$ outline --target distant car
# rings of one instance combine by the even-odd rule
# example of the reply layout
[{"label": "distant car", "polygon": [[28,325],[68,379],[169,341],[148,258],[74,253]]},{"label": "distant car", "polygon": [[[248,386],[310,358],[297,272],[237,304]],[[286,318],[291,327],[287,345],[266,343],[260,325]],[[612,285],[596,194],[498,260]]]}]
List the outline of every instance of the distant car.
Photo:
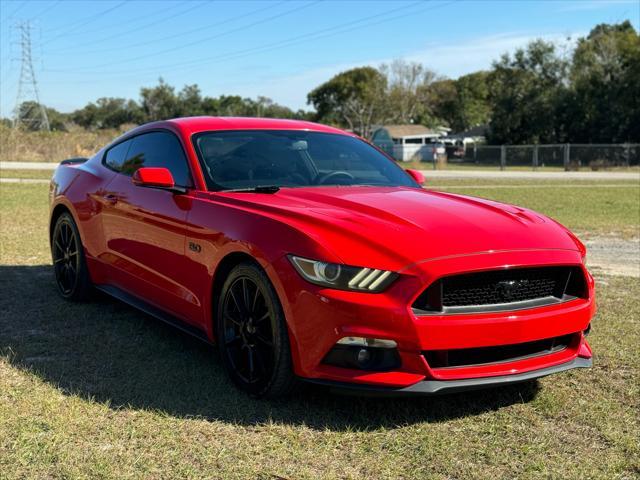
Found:
[{"label": "distant car", "polygon": [[62,162],[51,180],[50,238],[56,282],[61,295],[68,300],[86,300],[94,287],[219,347],[223,367],[237,386],[256,396],[277,396],[289,392],[299,379],[374,394],[428,394],[514,383],[573,368],[591,366],[591,352],[585,337],[595,310],[594,281],[584,265],[585,248],[574,235],[555,221],[526,209],[472,197],[422,189],[420,172],[403,170],[390,158],[358,137],[337,129],[308,122],[266,119],[199,117],[156,122],[136,128],[104,147],[93,158]]},{"label": "distant car", "polygon": [[447,157],[450,159],[460,159],[464,157],[465,153],[465,149],[463,144],[459,141],[446,141],[444,144],[446,151]]},{"label": "distant car", "polygon": [[439,142],[431,144],[435,147],[435,150],[438,155],[442,155],[446,154],[446,150],[445,145],[446,144]]},{"label": "distant car", "polygon": [[428,142],[421,146],[419,152],[420,157],[422,162],[435,162],[439,160],[447,161],[447,151],[444,143],[438,142]]}]

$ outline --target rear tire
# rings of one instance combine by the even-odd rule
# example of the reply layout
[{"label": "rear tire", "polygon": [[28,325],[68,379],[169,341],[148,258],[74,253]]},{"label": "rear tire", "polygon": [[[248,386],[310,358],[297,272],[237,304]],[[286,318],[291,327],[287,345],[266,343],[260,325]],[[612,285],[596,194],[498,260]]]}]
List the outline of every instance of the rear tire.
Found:
[{"label": "rear tire", "polygon": [[276,398],[290,393],[296,383],[296,378],[293,372],[287,325],[277,294],[265,273],[255,264],[247,262],[238,265],[230,272],[224,283],[219,296],[216,312],[216,335],[223,367],[230,378],[237,387],[255,397]]},{"label": "rear tire", "polygon": [[86,263],[83,247],[78,229],[70,213],[64,212],[57,218],[51,238],[51,247],[54,271],[59,293],[64,299],[72,301],[85,301],[89,299],[92,290],[92,286]]}]

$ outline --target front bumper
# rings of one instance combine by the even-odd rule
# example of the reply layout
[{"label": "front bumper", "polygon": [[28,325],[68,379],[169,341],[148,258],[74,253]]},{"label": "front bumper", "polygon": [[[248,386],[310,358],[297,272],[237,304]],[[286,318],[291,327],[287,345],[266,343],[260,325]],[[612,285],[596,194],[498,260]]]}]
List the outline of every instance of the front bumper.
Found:
[{"label": "front bumper", "polygon": [[557,373],[577,368],[588,368],[592,366],[592,359],[579,357],[559,365],[519,374],[515,374],[493,377],[489,377],[455,380],[424,380],[407,387],[399,388],[352,384],[316,379],[304,379],[308,382],[330,387],[330,389],[339,393],[372,396],[392,397],[397,396],[423,396],[454,393],[463,391],[484,389],[521,383]]},{"label": "front bumper", "polygon": [[[417,296],[434,280],[445,275],[470,271],[522,266],[565,265],[582,266],[579,252],[555,250],[541,251],[493,252],[434,260],[415,265],[402,272],[400,278],[384,292],[375,294],[334,290],[310,285],[297,274],[286,258],[274,263],[270,273],[282,302],[289,327],[295,374],[306,380],[335,386],[350,385],[358,391],[370,389],[411,394],[439,393],[501,384],[535,378],[571,368],[590,366],[591,351],[582,332],[587,329],[596,310],[593,278],[584,269],[589,291],[588,298],[524,310],[489,313],[421,316],[413,313],[410,307]],[[424,352],[434,350],[467,349],[517,344],[568,335],[573,339],[567,348],[547,354],[492,363],[441,368],[433,368],[426,360]],[[367,371],[324,364],[323,359],[338,340],[346,336],[388,339],[397,343],[402,366],[392,371]]]}]

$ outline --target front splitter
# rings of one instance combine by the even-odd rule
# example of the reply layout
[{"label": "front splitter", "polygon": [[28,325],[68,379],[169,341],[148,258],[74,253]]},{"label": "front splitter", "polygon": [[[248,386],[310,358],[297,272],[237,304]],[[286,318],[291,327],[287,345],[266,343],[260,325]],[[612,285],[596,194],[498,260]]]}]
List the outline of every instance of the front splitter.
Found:
[{"label": "front splitter", "polygon": [[318,379],[302,379],[308,382],[329,387],[336,393],[365,396],[424,396],[445,394],[496,387],[520,383],[576,368],[588,368],[592,366],[592,358],[577,357],[570,361],[550,367],[518,374],[457,380],[425,380],[404,388],[380,387],[371,385],[347,383]]}]

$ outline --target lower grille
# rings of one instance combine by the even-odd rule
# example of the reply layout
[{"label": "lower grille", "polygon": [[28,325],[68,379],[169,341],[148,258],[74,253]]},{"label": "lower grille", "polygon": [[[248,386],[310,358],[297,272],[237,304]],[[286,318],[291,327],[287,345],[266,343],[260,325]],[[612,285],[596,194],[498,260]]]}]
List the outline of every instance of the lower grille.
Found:
[{"label": "lower grille", "polygon": [[515,361],[523,359],[562,351],[570,345],[576,334],[572,334],[548,339],[516,344],[476,348],[424,351],[423,355],[431,368],[443,368],[482,365]]},{"label": "lower grille", "polygon": [[514,310],[552,304],[586,296],[586,286],[582,270],[578,267],[538,267],[534,268],[521,268],[487,271],[444,277],[435,282],[421,294],[413,304],[414,313],[464,313]]}]

